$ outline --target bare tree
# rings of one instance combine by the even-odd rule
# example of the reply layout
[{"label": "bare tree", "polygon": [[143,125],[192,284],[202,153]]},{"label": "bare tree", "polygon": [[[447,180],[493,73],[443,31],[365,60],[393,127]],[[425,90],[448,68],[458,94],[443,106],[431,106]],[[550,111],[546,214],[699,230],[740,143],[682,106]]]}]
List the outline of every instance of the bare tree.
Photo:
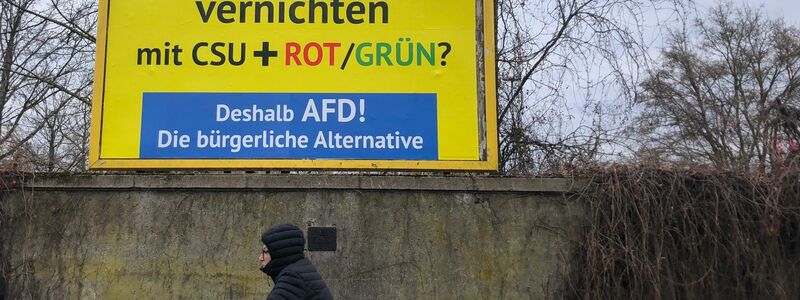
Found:
[{"label": "bare tree", "polygon": [[85,163],[77,164],[73,161],[59,159],[74,151],[68,147],[86,148],[71,142],[75,137],[60,136],[63,131],[84,132],[88,130],[88,117],[74,112],[87,113],[91,100],[93,63],[95,47],[95,37],[89,33],[95,30],[97,10],[94,2],[79,0],[0,0],[0,52],[2,60],[0,67],[0,161],[5,165],[25,165],[28,171],[84,170]]},{"label": "bare tree", "polygon": [[499,105],[500,156],[501,168],[508,174],[522,174],[537,173],[591,161],[602,155],[615,140],[619,125],[627,115],[628,103],[641,69],[648,60],[649,42],[645,39],[649,34],[648,19],[659,17],[662,11],[675,12],[691,1],[629,0],[557,0],[553,1],[497,0]]},{"label": "bare tree", "polygon": [[692,28],[696,33],[685,30],[673,33],[663,54],[661,65],[653,70],[642,85],[644,92],[639,100],[643,110],[634,129],[644,136],[640,153],[660,160],[710,164],[736,170],[765,172],[776,159],[776,147],[788,138],[797,141],[797,119],[792,114],[800,103],[800,31],[780,20],[770,20],[757,10],[722,5],[710,10],[708,17],[697,20]]}]

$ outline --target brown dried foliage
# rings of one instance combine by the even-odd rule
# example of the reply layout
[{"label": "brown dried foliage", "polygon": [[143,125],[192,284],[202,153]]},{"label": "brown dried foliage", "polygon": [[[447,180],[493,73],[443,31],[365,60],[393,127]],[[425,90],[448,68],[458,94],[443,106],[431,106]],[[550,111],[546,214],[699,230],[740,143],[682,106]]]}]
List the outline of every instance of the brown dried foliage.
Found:
[{"label": "brown dried foliage", "polygon": [[588,211],[584,237],[567,283],[567,299],[800,299],[800,169],[754,178],[732,173],[713,171],[681,171],[652,168],[615,167],[594,174],[595,183],[577,197],[587,204]]}]

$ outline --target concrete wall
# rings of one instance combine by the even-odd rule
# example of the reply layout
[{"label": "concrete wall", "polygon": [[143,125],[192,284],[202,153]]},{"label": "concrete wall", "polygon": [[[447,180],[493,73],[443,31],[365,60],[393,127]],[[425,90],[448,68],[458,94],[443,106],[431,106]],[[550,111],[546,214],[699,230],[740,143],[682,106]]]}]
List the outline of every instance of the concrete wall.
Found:
[{"label": "concrete wall", "polygon": [[270,289],[270,282],[257,268],[261,232],[272,225],[287,222],[302,226],[332,226],[338,228],[338,251],[308,253],[338,299],[538,299],[557,297],[576,241],[580,236],[583,208],[566,198],[576,183],[560,179],[444,178],[366,176],[232,175],[98,175],[42,178],[16,184],[21,187],[3,193],[0,205],[7,225],[2,235],[3,267],[13,299],[47,298],[60,299],[264,299]]}]

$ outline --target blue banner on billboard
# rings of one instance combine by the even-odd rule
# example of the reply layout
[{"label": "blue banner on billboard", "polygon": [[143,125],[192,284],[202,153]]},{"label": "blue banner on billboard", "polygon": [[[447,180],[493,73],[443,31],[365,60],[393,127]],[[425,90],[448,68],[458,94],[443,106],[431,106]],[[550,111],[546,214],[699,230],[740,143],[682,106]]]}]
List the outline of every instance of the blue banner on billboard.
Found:
[{"label": "blue banner on billboard", "polygon": [[236,93],[144,93],[140,145],[140,159],[200,159],[207,158],[252,159],[362,159],[385,160],[437,160],[439,155],[438,147],[437,94],[370,94]]}]

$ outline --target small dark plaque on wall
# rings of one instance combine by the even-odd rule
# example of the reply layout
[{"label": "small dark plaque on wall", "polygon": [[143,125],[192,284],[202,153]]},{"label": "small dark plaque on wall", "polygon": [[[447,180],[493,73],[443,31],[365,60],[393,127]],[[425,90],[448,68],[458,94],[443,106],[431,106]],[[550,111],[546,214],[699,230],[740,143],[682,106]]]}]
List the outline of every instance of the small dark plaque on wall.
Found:
[{"label": "small dark plaque on wall", "polygon": [[310,227],[308,230],[308,250],[317,252],[330,251],[337,251],[337,232],[336,228],[332,227]]}]

